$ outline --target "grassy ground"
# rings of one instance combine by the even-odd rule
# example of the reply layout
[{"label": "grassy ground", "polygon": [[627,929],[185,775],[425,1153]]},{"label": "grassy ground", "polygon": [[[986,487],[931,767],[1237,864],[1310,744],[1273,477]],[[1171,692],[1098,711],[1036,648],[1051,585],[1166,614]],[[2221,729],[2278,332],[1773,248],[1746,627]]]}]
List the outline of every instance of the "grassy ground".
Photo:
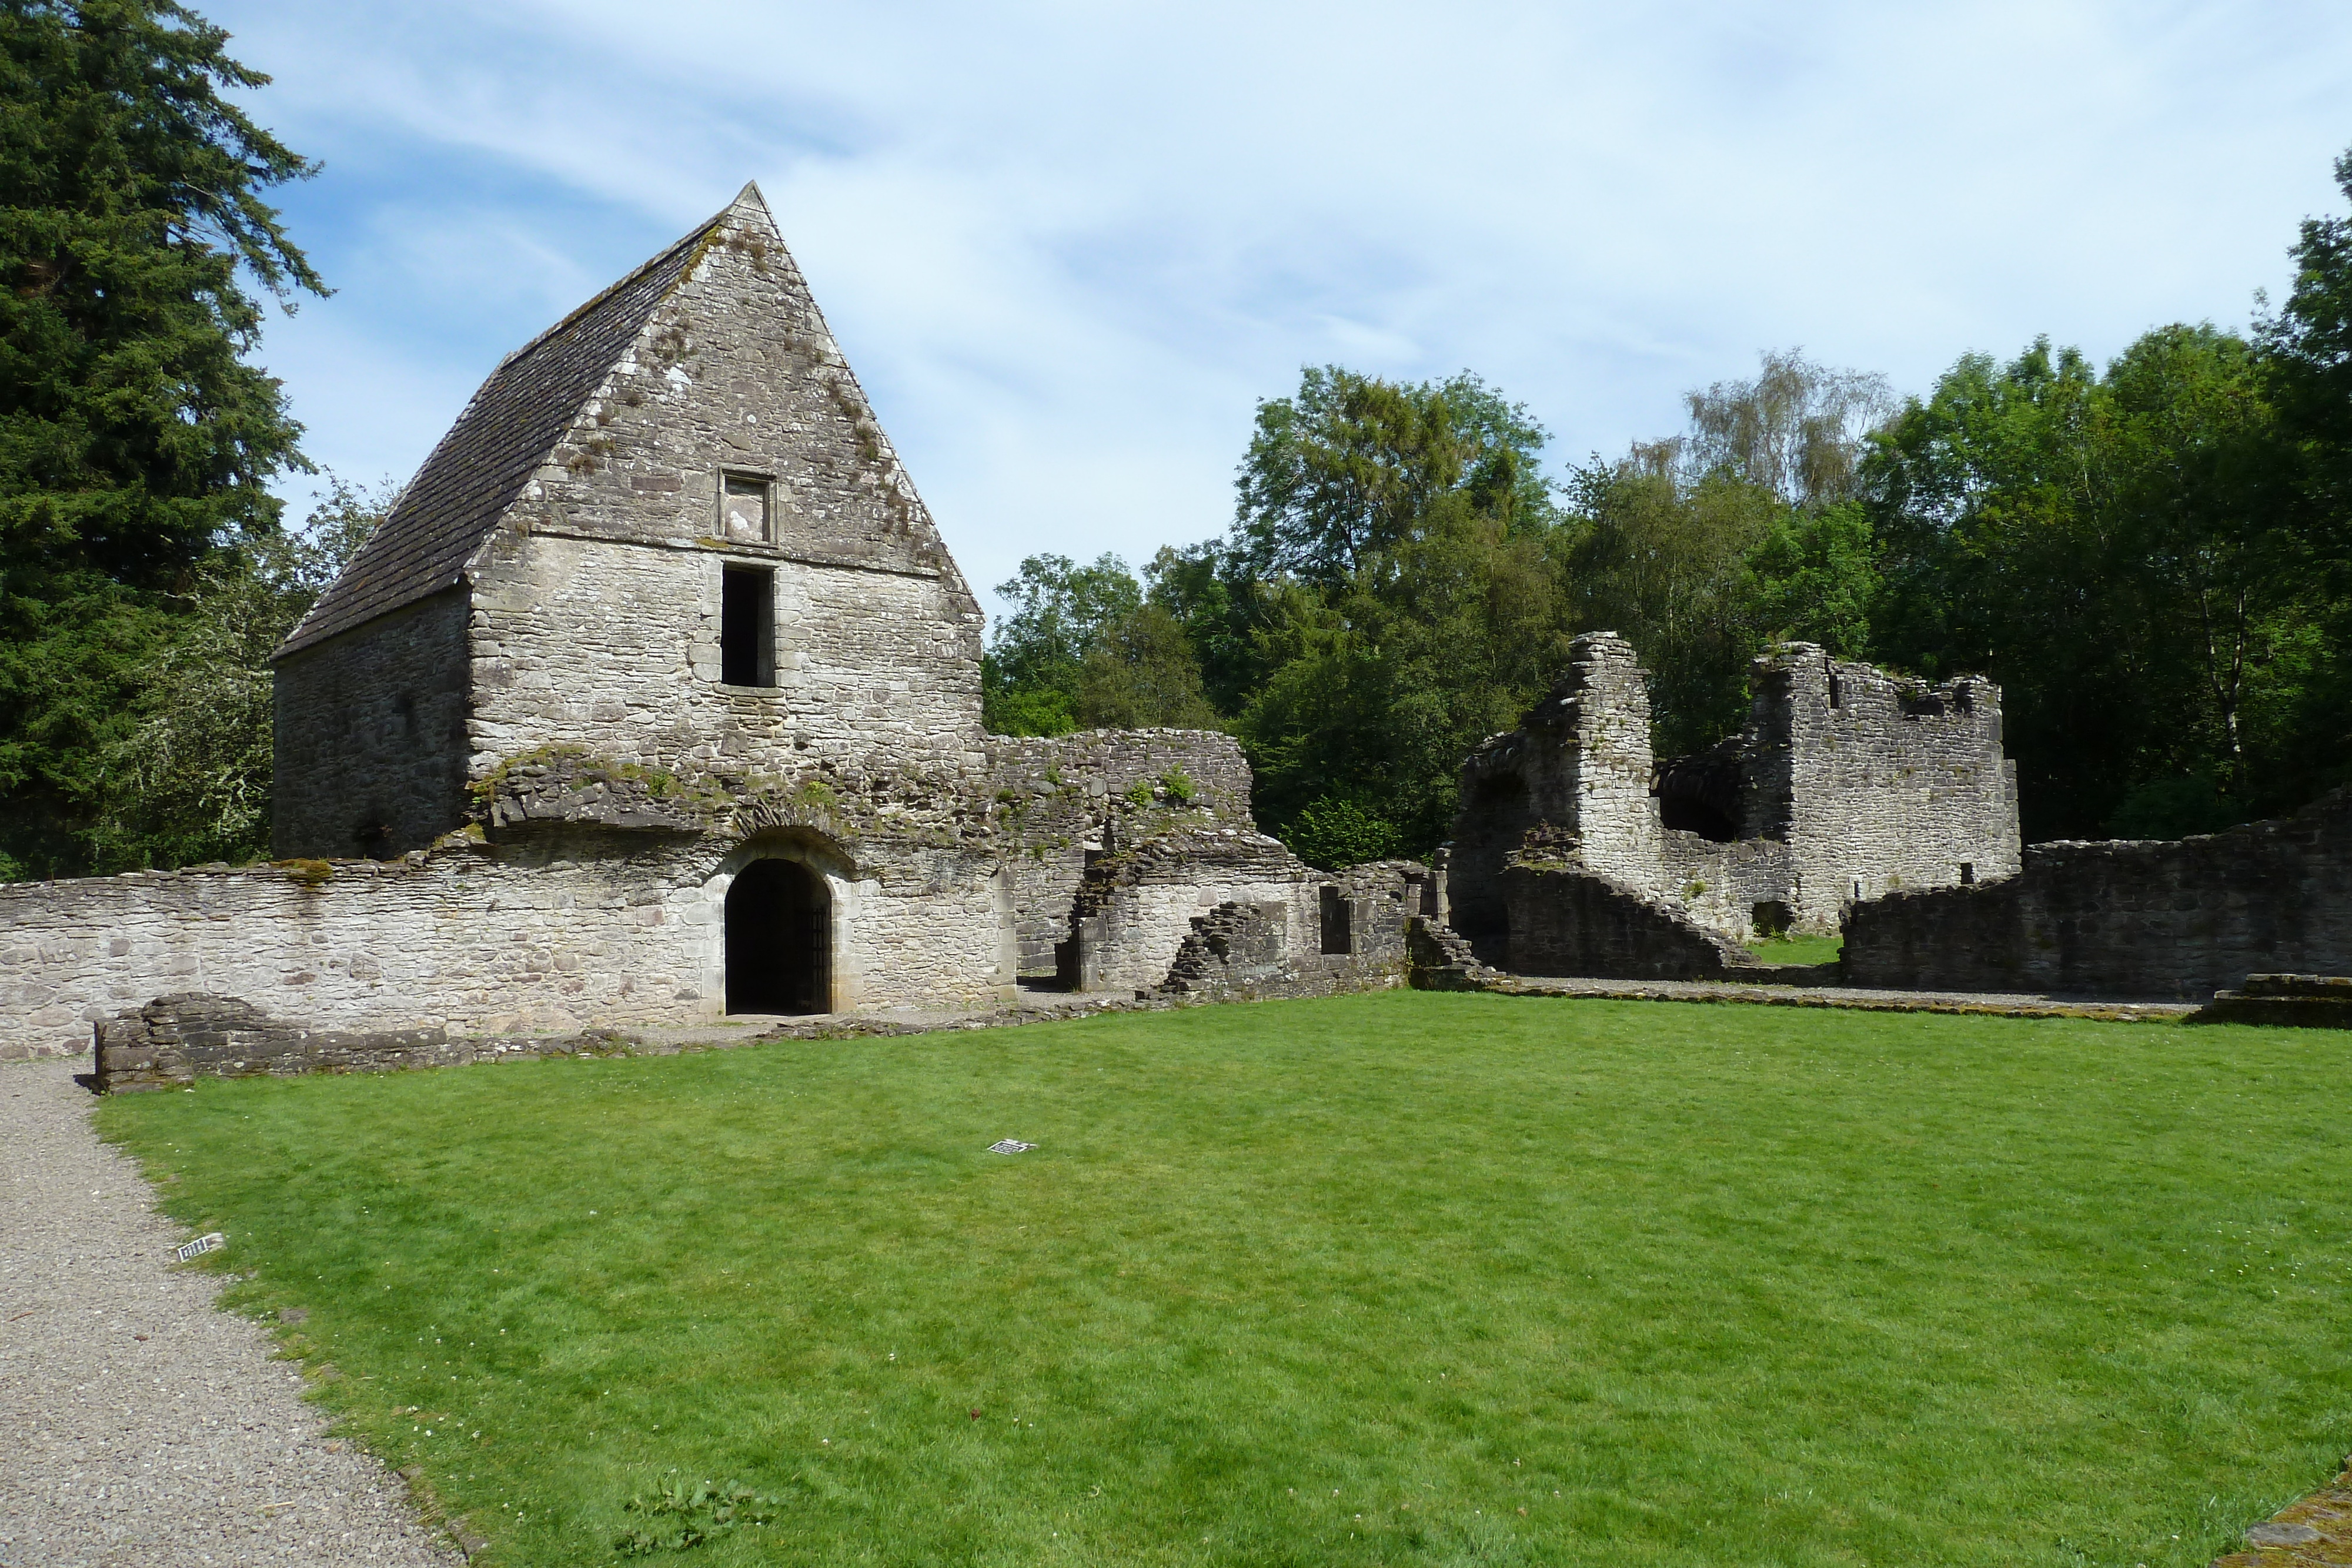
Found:
[{"label": "grassy ground", "polygon": [[1842,952],[1843,934],[1799,936],[1753,941],[1746,945],[1768,964],[1818,965],[1837,962]]},{"label": "grassy ground", "polygon": [[248,1309],[308,1308],[301,1348],[341,1371],[320,1393],[361,1436],[491,1536],[499,1564],[609,1563],[628,1500],[668,1480],[733,1480],[783,1500],[778,1522],[718,1538],[682,1562],[931,1564],[2203,1564],[2241,1528],[2326,1476],[2352,1434],[2347,1340],[2352,1206],[2335,1039],[2315,1033],[1393,993],[878,1040],[778,1043],[684,1058],[565,1061],[366,1078],[247,1081],[104,1102],[100,1125],[142,1157],[190,1228],[225,1228]]}]

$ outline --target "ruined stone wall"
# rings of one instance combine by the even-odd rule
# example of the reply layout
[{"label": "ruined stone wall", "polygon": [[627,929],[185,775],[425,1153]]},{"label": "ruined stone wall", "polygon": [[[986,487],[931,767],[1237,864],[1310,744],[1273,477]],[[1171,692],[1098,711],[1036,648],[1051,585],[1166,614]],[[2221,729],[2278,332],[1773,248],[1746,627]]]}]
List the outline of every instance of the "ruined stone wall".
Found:
[{"label": "ruined stone wall", "polygon": [[1527,976],[1695,980],[1722,978],[1733,968],[1754,964],[1753,956],[1672,906],[1656,902],[1638,890],[1570,864],[1519,860],[1506,869],[1503,881],[1508,905],[1509,933],[1506,968]]},{"label": "ruined stone wall", "polygon": [[1483,741],[1465,765],[1449,871],[1449,895],[1454,928],[1476,942],[1498,937],[1506,924],[1502,871],[1528,830],[1543,824],[1575,836],[1591,867],[1647,889],[1663,892],[1663,828],[1650,789],[1654,763],[1649,732],[1650,706],[1642,672],[1631,644],[1615,633],[1599,632],[1575,638],[1569,671],[1513,731]]},{"label": "ruined stone wall", "polygon": [[1302,863],[1276,841],[1255,833],[1225,837],[1223,830],[1209,830],[1165,833],[1131,847],[1114,845],[1091,857],[1074,904],[1068,945],[1062,949],[1060,978],[1070,988],[1087,991],[1147,990],[1162,983],[1194,920],[1224,902],[1281,908],[1286,941],[1313,946],[1318,938],[1322,874]]},{"label": "ruined stone wall", "polygon": [[767,828],[733,841],[569,827],[506,844],[455,845],[388,862],[316,862],[0,886],[0,1060],[87,1051],[95,1020],[175,991],[236,996],[313,1028],[350,1030],[444,1027],[454,1032],[557,1030],[604,1024],[707,1021],[724,1013],[724,895],[740,866],[763,853],[805,860],[824,873],[833,898],[834,1005],[842,1009],[898,1005],[981,1005],[1008,995],[1003,886],[993,854],[964,848],[888,844],[853,855],[797,828]]},{"label": "ruined stone wall", "polygon": [[[1121,840],[1132,843],[1165,831],[1202,830],[1234,841],[1256,837],[1250,809],[1251,772],[1233,737],[1208,730],[1090,730],[1055,737],[988,737],[991,773],[1022,974],[1041,982],[1058,975],[1057,947],[1070,937],[1073,908],[1089,856]],[[1191,792],[1181,801],[1169,786],[1179,779]]]},{"label": "ruined stone wall", "polygon": [[467,808],[468,676],[466,657],[467,598],[464,591],[452,589],[281,660],[274,668],[274,847],[280,857],[384,857],[424,847],[461,823]]},{"label": "ruined stone wall", "polygon": [[2020,873],[1994,883],[1896,894],[1852,907],[1846,917],[1843,964],[1846,982],[1857,986],[2199,1000],[2261,971],[2352,974],[2352,792],[2338,791],[2290,818],[2178,841],[2055,842],[2026,847]]},{"label": "ruined stone wall", "polygon": [[1999,688],[1979,676],[1934,685],[1903,681],[1870,665],[1831,660],[1816,645],[1790,643],[1757,661],[1755,706],[1746,730],[1748,788],[1742,832],[1786,839],[1792,857],[1789,899],[1801,929],[1833,930],[1844,904],[1897,889],[1944,886],[2011,875],[2021,862],[2013,767],[2003,758]]},{"label": "ruined stone wall", "polygon": [[[1402,984],[1410,967],[1408,932],[1412,920],[1433,912],[1433,886],[1429,868],[1411,862],[1386,862],[1351,868],[1316,888],[1322,909],[1315,930],[1299,929],[1295,900],[1268,905],[1225,902],[1197,916],[1159,989],[1164,994],[1197,1000],[1228,1000],[1313,996]],[[1348,936],[1342,951],[1331,951],[1332,917],[1337,914]]]}]

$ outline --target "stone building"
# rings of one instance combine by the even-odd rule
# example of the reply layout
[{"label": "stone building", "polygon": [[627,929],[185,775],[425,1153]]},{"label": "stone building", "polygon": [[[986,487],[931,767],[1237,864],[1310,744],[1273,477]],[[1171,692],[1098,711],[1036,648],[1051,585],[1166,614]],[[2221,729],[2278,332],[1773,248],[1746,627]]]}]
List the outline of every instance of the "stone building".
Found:
[{"label": "stone building", "polygon": [[1249,770],[1229,737],[1172,729],[1012,740],[982,730],[980,610],[752,186],[725,210],[501,362],[376,530],[276,655],[277,863],[0,888],[0,1054],[86,1049],[92,1020],[171,992],[233,997],[318,1029],[542,1030],[771,1013],[999,1003],[1027,982],[1123,992],[1180,984],[1190,994],[1268,994],[1389,981],[1402,967],[1402,914],[1427,901],[1428,873],[1407,864],[1334,880],[1301,863],[1251,821]]},{"label": "stone building", "polygon": [[1698,756],[1657,762],[1653,757],[1646,680],[1631,645],[1612,632],[1577,638],[1568,673],[1515,730],[1486,740],[1465,762],[1448,877],[1452,924],[1491,961],[1528,973],[1642,974],[1692,967],[1690,955],[1783,932],[1835,932],[1849,906],[1897,889],[1938,887],[2011,876],[2021,865],[2014,768],[2002,756],[1999,688],[1977,676],[1933,686],[1899,680],[1871,666],[1831,659],[1815,644],[1784,643],[1756,661],[1751,713],[1742,731]]}]

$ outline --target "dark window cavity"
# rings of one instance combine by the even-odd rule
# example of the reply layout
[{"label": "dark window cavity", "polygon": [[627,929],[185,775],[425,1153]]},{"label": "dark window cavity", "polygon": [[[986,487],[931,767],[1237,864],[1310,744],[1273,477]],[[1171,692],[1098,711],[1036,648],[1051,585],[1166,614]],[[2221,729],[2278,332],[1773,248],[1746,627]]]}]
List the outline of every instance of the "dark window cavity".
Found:
[{"label": "dark window cavity", "polygon": [[1972,884],[1976,879],[1972,862],[1960,862],[1958,866],[1958,881],[1962,885]]},{"label": "dark window cavity", "polygon": [[773,572],[763,569],[730,566],[723,568],[720,642],[721,682],[730,685],[765,687],[773,685]]}]

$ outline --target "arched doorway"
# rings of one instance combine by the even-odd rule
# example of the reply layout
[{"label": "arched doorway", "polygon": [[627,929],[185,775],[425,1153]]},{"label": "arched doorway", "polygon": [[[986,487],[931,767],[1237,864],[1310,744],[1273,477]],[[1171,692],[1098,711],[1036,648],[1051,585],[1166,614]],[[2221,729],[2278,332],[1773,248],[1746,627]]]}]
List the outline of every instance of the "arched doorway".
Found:
[{"label": "arched doorway", "polygon": [[727,1013],[813,1014],[831,1011],[830,957],[831,893],[824,875],[799,861],[763,857],[747,863],[733,879],[725,899],[725,988]]}]

